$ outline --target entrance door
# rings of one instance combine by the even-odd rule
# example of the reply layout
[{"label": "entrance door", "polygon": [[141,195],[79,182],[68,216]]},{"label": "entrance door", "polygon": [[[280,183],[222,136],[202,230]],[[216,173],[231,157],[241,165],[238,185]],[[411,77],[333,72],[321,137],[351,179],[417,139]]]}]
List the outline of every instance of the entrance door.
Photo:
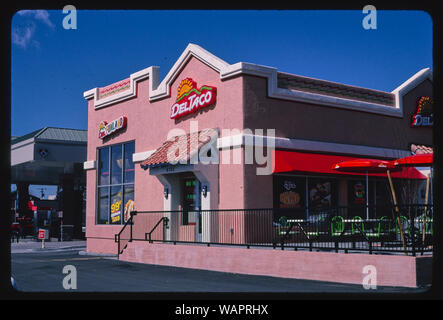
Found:
[{"label": "entrance door", "polygon": [[185,225],[195,225],[196,232],[195,237],[196,241],[201,242],[202,236],[201,210],[200,189],[200,184],[198,180],[193,176],[191,177],[185,177],[183,180],[183,188],[182,186],[183,194],[183,206],[182,204],[183,209],[182,224]]}]

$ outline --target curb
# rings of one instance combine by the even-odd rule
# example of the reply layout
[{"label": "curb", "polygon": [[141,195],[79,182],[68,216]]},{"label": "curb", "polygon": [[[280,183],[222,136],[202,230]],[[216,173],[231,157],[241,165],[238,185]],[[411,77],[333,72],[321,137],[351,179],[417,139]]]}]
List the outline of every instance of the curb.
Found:
[{"label": "curb", "polygon": [[58,252],[75,251],[85,247],[84,246],[78,247],[73,246],[73,247],[52,248],[27,248],[11,249],[11,254],[22,253],[43,253]]},{"label": "curb", "polygon": [[90,252],[84,251],[79,251],[79,255],[90,256],[106,257],[110,257],[117,258],[117,254],[103,253]]}]

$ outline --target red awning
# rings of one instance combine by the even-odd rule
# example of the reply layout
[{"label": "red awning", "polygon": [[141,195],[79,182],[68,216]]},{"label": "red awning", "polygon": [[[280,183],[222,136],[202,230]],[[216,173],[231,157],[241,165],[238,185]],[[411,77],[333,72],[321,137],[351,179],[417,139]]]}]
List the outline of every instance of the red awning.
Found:
[{"label": "red awning", "polygon": [[[339,172],[333,169],[333,166],[338,163],[351,160],[365,159],[354,157],[333,155],[306,153],[289,151],[273,150],[272,159],[274,167],[273,173],[294,172],[301,172],[316,173],[338,175],[365,176],[365,172],[358,173],[354,172]],[[393,172],[391,174],[392,178],[415,179],[427,179],[424,175],[414,168],[410,167],[404,167],[401,171]],[[368,176],[383,177],[387,177],[386,173],[369,173]]]}]

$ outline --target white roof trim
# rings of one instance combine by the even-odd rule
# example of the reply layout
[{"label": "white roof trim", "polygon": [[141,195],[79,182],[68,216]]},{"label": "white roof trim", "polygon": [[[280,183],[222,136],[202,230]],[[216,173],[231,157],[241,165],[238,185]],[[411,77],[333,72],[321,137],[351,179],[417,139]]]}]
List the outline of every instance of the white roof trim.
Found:
[{"label": "white roof trim", "polygon": [[392,91],[395,97],[395,108],[399,110],[403,113],[403,96],[405,95],[414,88],[425,80],[428,79],[432,81],[432,72],[430,68],[426,68],[421,70],[414,75],[398,87]]},{"label": "white roof trim", "polygon": [[406,150],[395,149],[379,147],[356,145],[309,140],[291,138],[264,136],[241,133],[234,135],[221,137],[217,139],[217,148],[222,150],[244,146],[261,145],[267,145],[267,138],[271,144],[272,143],[273,148],[314,152],[323,152],[335,154],[343,154],[363,156],[367,156],[396,159],[410,155],[410,151]]},{"label": "white roof trim", "polygon": [[266,78],[268,83],[268,97],[317,104],[326,106],[379,114],[397,117],[403,117],[402,97],[409,91],[427,78],[432,79],[432,73],[429,68],[423,69],[417,73],[392,92],[395,97],[395,106],[392,107],[380,104],[329,96],[320,94],[282,88],[277,87],[277,79],[278,71],[276,68],[260,65],[250,63],[240,62],[233,64],[229,64],[216,56],[197,45],[193,44],[189,44],[165,77],[160,83],[160,76],[159,67],[153,66],[130,75],[130,89],[103,99],[98,99],[99,88],[95,88],[84,92],[84,98],[89,99],[94,99],[94,106],[96,109],[110,105],[130,98],[136,96],[136,87],[135,82],[149,77],[149,102],[170,96],[170,88],[171,84],[177,77],[190,57],[194,57],[210,67],[220,73],[220,79],[227,79],[242,74],[253,75]]},{"label": "white roof trim", "polygon": [[135,153],[132,155],[132,159],[134,163],[140,162],[145,160],[157,150],[155,149],[153,150],[151,150],[143,152]]}]

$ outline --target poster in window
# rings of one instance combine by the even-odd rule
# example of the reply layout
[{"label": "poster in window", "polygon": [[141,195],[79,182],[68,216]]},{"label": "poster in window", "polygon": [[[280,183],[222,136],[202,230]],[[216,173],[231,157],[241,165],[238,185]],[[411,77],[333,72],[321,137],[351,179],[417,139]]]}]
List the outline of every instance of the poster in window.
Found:
[{"label": "poster in window", "polygon": [[351,190],[352,194],[352,204],[357,205],[362,205],[366,204],[366,188],[364,184],[360,181],[355,181],[357,182],[354,182]]},{"label": "poster in window", "polygon": [[276,177],[276,200],[277,208],[300,208],[304,206],[305,188],[305,181],[303,178],[285,177]]},{"label": "poster in window", "polygon": [[319,180],[314,180],[309,183],[309,207],[313,209],[326,209],[332,207],[332,185],[331,181]]},{"label": "poster in window", "polygon": [[124,187],[124,204],[125,202],[124,209],[124,213],[123,218],[124,216],[124,222],[127,222],[130,217],[130,213],[135,210],[134,195],[134,189],[133,185],[129,185]]},{"label": "poster in window", "polygon": [[121,186],[111,187],[111,203],[110,207],[111,221],[112,224],[121,224],[122,206],[122,193]]}]

